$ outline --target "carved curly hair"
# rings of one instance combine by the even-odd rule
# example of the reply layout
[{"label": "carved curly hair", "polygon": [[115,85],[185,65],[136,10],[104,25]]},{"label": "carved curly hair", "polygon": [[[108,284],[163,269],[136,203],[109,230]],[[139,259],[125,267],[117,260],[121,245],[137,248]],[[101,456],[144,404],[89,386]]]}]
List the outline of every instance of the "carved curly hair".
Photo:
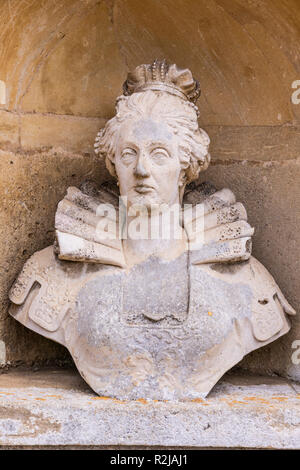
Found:
[{"label": "carved curly hair", "polygon": [[105,159],[106,166],[111,175],[116,177],[114,161],[115,157],[115,143],[121,126],[126,120],[135,119],[138,117],[159,117],[159,120],[164,121],[180,139],[179,149],[181,166],[185,170],[186,184],[198,178],[199,172],[207,168],[210,161],[210,155],[208,151],[210,140],[206,132],[199,127],[197,119],[197,109],[195,105],[178,97],[165,92],[149,90],[142,92],[137,92],[129,96],[120,96],[116,102],[116,115],[106,123],[105,127],[97,134],[95,145],[95,152],[101,159]]}]

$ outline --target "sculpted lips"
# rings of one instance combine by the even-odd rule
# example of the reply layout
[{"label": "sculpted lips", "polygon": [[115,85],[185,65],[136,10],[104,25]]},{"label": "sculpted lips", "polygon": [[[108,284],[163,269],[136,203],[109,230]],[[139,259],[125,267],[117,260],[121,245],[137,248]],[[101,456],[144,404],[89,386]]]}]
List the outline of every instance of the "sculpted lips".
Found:
[{"label": "sculpted lips", "polygon": [[151,186],[146,184],[141,184],[143,183],[136,185],[134,189],[135,189],[135,191],[142,194],[150,192],[154,190],[155,189]]}]

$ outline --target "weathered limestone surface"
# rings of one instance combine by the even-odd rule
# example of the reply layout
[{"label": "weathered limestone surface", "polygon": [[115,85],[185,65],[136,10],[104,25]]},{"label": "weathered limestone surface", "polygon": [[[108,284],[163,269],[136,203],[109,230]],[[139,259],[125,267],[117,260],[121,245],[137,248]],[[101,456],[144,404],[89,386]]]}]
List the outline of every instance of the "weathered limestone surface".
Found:
[{"label": "weathered limestone surface", "polygon": [[[293,161],[269,162],[224,162],[220,161],[208,169],[205,176],[217,186],[222,185],[226,182],[236,193],[239,200],[247,200],[248,218],[256,229],[253,238],[253,253],[265,266],[269,266],[272,274],[286,294],[290,302],[297,307],[300,303],[299,281],[300,275],[299,245],[300,243],[299,230],[300,197],[298,188],[300,179],[300,163],[298,159]],[[291,358],[293,352],[292,345],[293,341],[299,338],[299,317],[297,315],[291,319],[292,325],[291,330],[285,338],[277,341],[273,344],[251,354],[242,362],[243,366],[266,373],[271,370],[300,379],[300,365],[293,365]],[[295,259],[292,259],[291,253],[295,253]]]},{"label": "weathered limestone surface", "polygon": [[[113,115],[113,98],[120,93],[120,76],[126,77],[127,71],[140,63],[163,57],[182,65],[188,64],[200,81],[204,92],[198,103],[201,111],[200,124],[212,138],[212,167],[204,177],[220,187],[232,187],[239,200],[246,201],[249,222],[257,228],[254,238],[254,255],[260,259],[276,279],[295,308],[300,312],[298,242],[296,237],[299,232],[299,177],[298,170],[300,105],[291,104],[292,82],[300,78],[299,45],[300,6],[298,0],[253,2],[240,0],[204,0],[176,1],[176,9],[172,1],[136,0],[60,0],[55,2],[35,0],[25,2],[3,0],[0,13],[1,24],[0,79],[6,82],[7,104],[0,106],[0,146],[5,152],[1,154],[0,196],[1,200],[1,281],[0,340],[5,341],[8,361],[64,358],[64,350],[24,329],[7,317],[8,289],[25,261],[33,252],[53,242],[53,224],[56,205],[70,185],[77,184],[87,176],[103,181],[109,176],[103,168],[98,172],[92,162],[91,146],[96,127]],[[277,371],[299,377],[299,366],[291,364],[291,341],[300,337],[300,327],[296,316],[293,320],[292,334],[246,359],[242,364],[259,372]]]},{"label": "weathered limestone surface", "polygon": [[23,5],[16,0],[11,2],[6,1],[6,8],[2,9],[1,19],[4,23],[1,35],[5,43],[1,56],[1,79],[7,82],[8,96],[7,109],[22,111],[51,112],[60,114],[109,117],[119,84],[118,76],[126,73],[124,61],[120,56],[118,44],[116,40],[110,17],[109,9],[106,2],[94,0],[63,0],[54,5],[52,1],[31,1]]},{"label": "weathered limestone surface", "polygon": [[98,131],[105,123],[105,119],[95,118],[87,118],[50,115],[30,114],[26,114],[20,116],[20,144],[23,149],[39,149],[45,147],[49,149],[53,147],[60,148],[72,152],[76,152],[81,154],[85,153],[89,157],[93,152],[93,141]]},{"label": "weathered limestone surface", "polygon": [[288,125],[268,126],[221,126],[203,125],[209,135],[211,140],[211,151],[213,158],[212,163],[221,160],[230,163],[231,160],[244,162],[245,161],[258,162],[295,160],[299,158],[300,138],[300,125]]},{"label": "weathered limestone surface", "polygon": [[18,115],[7,111],[0,110],[0,136],[1,146],[16,147],[19,145],[20,123],[20,119]]},{"label": "weathered limestone surface", "polygon": [[141,400],[133,401],[124,401],[96,396],[75,372],[54,370],[36,372],[12,370],[0,376],[0,446],[41,446],[46,445],[57,446],[61,445],[82,446],[137,446],[246,448],[265,448],[300,449],[300,395],[294,383],[287,380],[273,377],[251,377],[228,375],[216,386],[208,399],[173,403]]},{"label": "weathered limestone surface", "polygon": [[7,317],[8,300],[7,293],[17,274],[28,257],[35,251],[52,243],[54,234],[54,215],[57,203],[62,198],[67,187],[74,182],[79,183],[84,178],[97,173],[94,163],[88,156],[72,154],[63,151],[33,152],[26,154],[0,151],[0,171],[1,175],[0,188],[1,197],[0,230],[1,262],[0,270],[1,274],[1,286],[0,290],[1,302],[0,324],[1,338],[6,344],[7,360],[12,362],[25,360],[27,362],[50,359],[57,357],[64,358],[66,355],[63,349],[58,347],[55,343],[47,341],[33,334],[28,330],[21,327]]},{"label": "weathered limestone surface", "polygon": [[291,83],[299,77],[299,33],[300,9],[298,0],[289,0],[285,2],[275,2],[271,0],[255,1],[232,0],[193,1],[177,0],[175,8],[173,0],[156,1],[120,0],[114,3],[114,23],[123,54],[130,69],[139,64],[149,61],[150,56],[167,57],[169,61],[184,66],[187,60],[193,73],[201,78],[201,84],[204,91],[200,107],[202,117],[199,124],[246,125],[275,125],[300,118],[300,106],[293,106],[290,101]]},{"label": "weathered limestone surface", "polygon": [[204,91],[201,106],[201,124],[230,125],[277,125],[299,119],[300,107],[291,103],[291,83],[299,77],[299,32],[300,10],[298,1],[275,2],[271,0],[256,2],[240,0],[213,0],[209,2],[196,0],[176,0],[176,9],[173,1],[137,0],[62,0],[55,2],[34,0],[24,3],[14,0],[4,0],[1,10],[1,38],[4,42],[0,57],[1,77],[7,84],[8,109],[13,110],[75,114],[108,118],[113,112],[113,100],[120,90],[119,76],[141,63],[147,63],[157,57],[185,66],[187,61],[195,76],[199,76]]}]

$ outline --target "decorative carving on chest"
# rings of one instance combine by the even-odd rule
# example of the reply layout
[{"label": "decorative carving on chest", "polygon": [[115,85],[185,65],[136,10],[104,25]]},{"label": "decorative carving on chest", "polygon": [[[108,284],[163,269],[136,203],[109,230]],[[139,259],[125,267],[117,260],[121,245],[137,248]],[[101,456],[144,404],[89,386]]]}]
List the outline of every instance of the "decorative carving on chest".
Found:
[{"label": "decorative carving on chest", "polygon": [[121,321],[131,326],[148,326],[172,327],[181,326],[188,316],[189,280],[187,262],[187,253],[172,262],[165,262],[160,259],[152,257],[145,262],[138,265],[133,268],[129,275],[125,275],[122,282],[123,292]]}]

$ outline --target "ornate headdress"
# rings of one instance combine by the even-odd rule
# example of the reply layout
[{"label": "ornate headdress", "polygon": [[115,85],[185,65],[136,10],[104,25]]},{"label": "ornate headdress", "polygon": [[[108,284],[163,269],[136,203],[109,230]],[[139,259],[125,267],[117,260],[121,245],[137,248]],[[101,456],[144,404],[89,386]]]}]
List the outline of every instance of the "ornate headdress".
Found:
[{"label": "ornate headdress", "polygon": [[[209,160],[208,148],[209,144],[209,138],[205,132],[198,128],[197,117],[199,117],[199,111],[195,103],[199,97],[201,92],[199,82],[193,78],[191,71],[188,69],[179,69],[176,64],[169,65],[165,60],[156,60],[151,64],[143,64],[136,67],[133,71],[128,73],[127,78],[123,85],[123,95],[118,97],[116,103],[116,116],[109,120],[105,127],[99,131],[95,140],[94,148],[97,155],[104,155],[108,166],[110,164],[106,154],[111,153],[112,145],[111,138],[114,128],[121,119],[117,120],[121,115],[118,113],[125,110],[119,105],[130,100],[129,97],[135,93],[145,92],[149,90],[164,92],[180,98],[184,103],[185,107],[192,108],[196,115],[188,115],[192,126],[189,134],[194,134],[194,141],[188,145],[193,146],[197,141],[198,151],[194,151],[198,156],[195,160],[206,161],[208,166]],[[103,135],[109,136],[108,140],[103,139]],[[133,104],[131,111],[135,108]]]},{"label": "ornate headdress", "polygon": [[199,82],[193,79],[192,72],[188,69],[179,69],[176,64],[168,65],[165,59],[162,61],[156,60],[151,64],[144,64],[137,67],[131,72],[128,73],[127,79],[123,85],[123,93],[127,96],[136,92],[140,92],[150,90],[164,91],[177,96],[194,104],[195,104],[200,95],[201,91]]}]

